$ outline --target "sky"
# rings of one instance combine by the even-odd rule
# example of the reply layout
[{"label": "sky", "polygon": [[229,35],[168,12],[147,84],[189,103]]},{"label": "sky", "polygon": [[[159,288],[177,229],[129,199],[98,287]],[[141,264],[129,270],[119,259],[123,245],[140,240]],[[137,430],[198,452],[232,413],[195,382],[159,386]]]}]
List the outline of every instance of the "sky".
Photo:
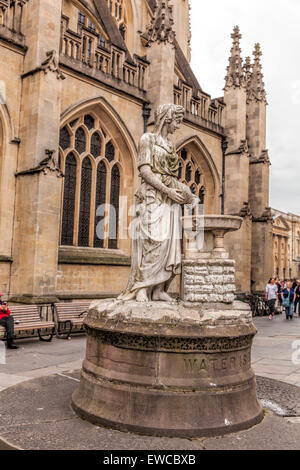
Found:
[{"label": "sky", "polygon": [[260,42],[263,55],[261,59],[268,101],[267,114],[267,146],[272,165],[270,169],[270,206],[276,209],[300,215],[300,52],[300,0],[190,0],[191,6],[192,52],[192,68],[203,90],[215,98],[223,95],[224,80],[232,43],[231,34],[235,25],[239,25],[242,36],[241,43],[242,57],[251,56],[256,42]]}]

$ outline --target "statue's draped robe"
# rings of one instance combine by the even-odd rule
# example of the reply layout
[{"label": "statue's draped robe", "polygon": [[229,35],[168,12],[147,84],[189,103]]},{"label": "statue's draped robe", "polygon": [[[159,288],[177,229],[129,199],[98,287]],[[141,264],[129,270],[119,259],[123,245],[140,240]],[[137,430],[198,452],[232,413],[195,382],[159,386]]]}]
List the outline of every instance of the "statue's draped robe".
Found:
[{"label": "statue's draped robe", "polygon": [[[130,277],[126,290],[120,297],[125,300],[134,299],[140,289],[153,287],[165,282],[165,290],[169,287],[171,281],[181,270],[181,217],[182,213],[180,205],[173,201],[164,194],[143,180],[136,195],[138,200],[136,215],[131,227],[132,245],[132,264]],[[179,159],[171,144],[160,136],[152,134],[146,134],[141,137],[138,155],[138,167],[145,165],[150,165],[153,173],[167,186],[174,189],[181,189],[183,185],[178,180]]]}]

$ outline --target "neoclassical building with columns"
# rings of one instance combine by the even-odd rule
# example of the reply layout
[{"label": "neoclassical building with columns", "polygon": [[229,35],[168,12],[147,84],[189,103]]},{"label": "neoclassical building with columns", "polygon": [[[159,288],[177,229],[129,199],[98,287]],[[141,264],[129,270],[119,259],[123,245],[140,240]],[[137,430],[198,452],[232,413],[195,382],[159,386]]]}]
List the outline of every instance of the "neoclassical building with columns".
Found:
[{"label": "neoclassical building with columns", "polygon": [[272,209],[273,219],[273,273],[281,279],[300,279],[300,216],[290,213],[286,213]]},{"label": "neoclassical building with columns", "polygon": [[[62,300],[91,299],[117,295],[124,289],[130,268],[131,243],[127,233],[133,214],[128,208],[133,207],[139,179],[137,167],[137,148],[140,137],[146,131],[151,132],[156,106],[165,103],[181,104],[186,109],[183,125],[175,136],[177,149],[180,156],[180,177],[199,197],[207,214],[220,213],[239,215],[243,218],[242,230],[228,236],[226,243],[235,262],[238,292],[262,291],[273,270],[273,215],[269,207],[269,171],[270,161],[266,147],[266,94],[263,81],[260,46],[256,43],[252,58],[243,59],[240,47],[241,34],[238,27],[234,28],[223,96],[214,98],[202,88],[190,67],[190,6],[187,0],[0,0],[0,228],[0,290],[14,303],[46,303]],[[175,293],[179,283],[177,279],[172,288]]]}]

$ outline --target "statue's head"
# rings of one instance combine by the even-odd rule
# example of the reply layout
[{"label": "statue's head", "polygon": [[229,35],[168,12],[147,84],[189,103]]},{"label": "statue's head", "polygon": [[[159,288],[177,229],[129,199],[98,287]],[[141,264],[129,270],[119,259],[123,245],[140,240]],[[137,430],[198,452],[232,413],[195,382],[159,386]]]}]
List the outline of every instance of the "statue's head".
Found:
[{"label": "statue's head", "polygon": [[173,104],[167,104],[159,106],[155,114],[155,121],[154,134],[160,134],[162,129],[164,125],[168,125],[168,134],[172,134],[179,128],[184,116],[184,109],[182,106]]}]

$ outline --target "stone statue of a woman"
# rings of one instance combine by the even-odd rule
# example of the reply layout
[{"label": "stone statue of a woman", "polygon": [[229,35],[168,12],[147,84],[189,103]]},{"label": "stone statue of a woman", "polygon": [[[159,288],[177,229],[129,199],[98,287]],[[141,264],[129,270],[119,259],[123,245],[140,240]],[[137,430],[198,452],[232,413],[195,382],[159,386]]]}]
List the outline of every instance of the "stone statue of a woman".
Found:
[{"label": "stone statue of a woman", "polygon": [[139,144],[138,157],[138,166],[142,183],[136,195],[138,199],[137,216],[133,222],[132,268],[127,288],[119,298],[125,300],[135,300],[139,302],[156,301],[173,301],[167,291],[172,280],[181,270],[180,220],[182,213],[180,206],[184,204],[195,205],[197,200],[188,187],[180,182],[178,178],[179,168],[179,158],[173,145],[168,138],[168,134],[172,134],[180,127],[184,114],[184,107],[172,104],[160,106],[155,115],[155,125],[153,133],[147,133],[142,136]]}]

